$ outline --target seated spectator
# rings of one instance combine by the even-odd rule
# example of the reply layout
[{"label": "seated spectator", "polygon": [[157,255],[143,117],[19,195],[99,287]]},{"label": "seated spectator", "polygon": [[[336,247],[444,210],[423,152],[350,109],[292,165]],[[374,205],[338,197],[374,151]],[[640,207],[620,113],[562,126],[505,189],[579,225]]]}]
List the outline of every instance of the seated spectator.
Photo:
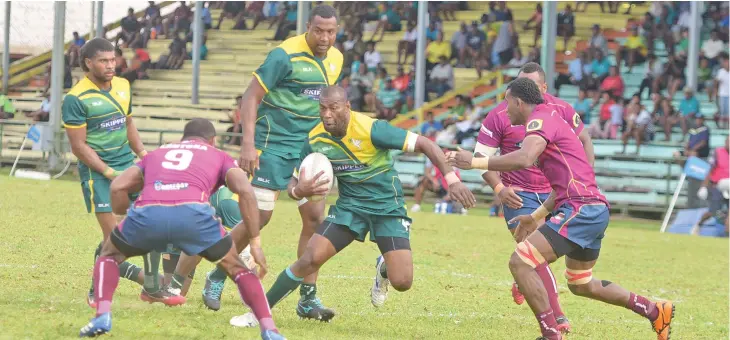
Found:
[{"label": "seated spectator", "polygon": [[124,48],[130,47],[131,48],[144,47],[144,43],[140,31],[141,26],[136,17],[133,8],[128,8],[128,15],[121,20],[121,31],[117,37],[114,45],[119,45],[120,39],[122,42],[121,46]]},{"label": "seated spectator", "polygon": [[385,87],[385,79],[388,78],[388,73],[386,69],[382,67],[379,67],[375,76],[375,79],[372,90],[373,93],[377,93],[380,89]]},{"label": "seated spectator", "polygon": [[697,83],[698,92],[705,91],[707,95],[710,103],[714,101],[714,83],[712,75],[712,69],[709,64],[709,60],[705,58],[701,57],[697,73],[698,80]]},{"label": "seated spectator", "polygon": [[397,60],[398,65],[402,65],[403,63],[407,63],[408,56],[415,56],[417,35],[415,23],[413,22],[408,22],[406,30],[403,37],[399,42],[397,51],[398,55]]},{"label": "seated spectator", "polygon": [[401,21],[401,15],[394,7],[392,3],[385,3],[385,12],[381,15],[375,30],[372,35],[370,40],[374,41],[377,33],[380,32],[380,36],[377,42],[382,41],[384,36],[385,31],[392,32],[397,32],[402,30]]},{"label": "seated spectator", "polygon": [[430,139],[434,140],[437,132],[443,130],[443,126],[440,121],[437,121],[434,119],[433,112],[429,111],[424,114],[424,122],[421,127],[421,135]]},{"label": "seated spectator", "polygon": [[142,48],[135,49],[135,55],[131,62],[132,66],[125,72],[123,72],[121,76],[126,79],[131,83],[138,79],[147,79],[149,78],[146,71],[151,65],[149,54]]},{"label": "seated spectator", "polygon": [[684,98],[680,101],[679,110],[681,114],[681,123],[683,134],[682,139],[684,139],[687,133],[689,123],[687,119],[692,117],[696,114],[700,113],[700,104],[697,98],[695,97],[694,92],[690,87],[685,87],[684,92]]},{"label": "seated spectator", "polygon": [[[692,234],[697,235],[701,225],[711,218],[716,217],[723,209],[727,215],[728,200],[728,196],[718,189],[718,184],[722,181],[727,181],[730,176],[730,138],[727,138],[724,146],[715,149],[712,156],[709,161],[712,166],[709,174],[705,179],[700,189],[697,193],[697,197],[703,200],[707,200],[709,195],[709,209],[692,229]],[[728,232],[728,227],[730,224],[727,220],[727,216],[724,218],[716,218],[717,222],[725,224],[726,235]]]},{"label": "seated spectator", "polygon": [[16,110],[10,98],[3,94],[0,94],[0,119],[10,119],[14,118],[16,111]]},{"label": "seated spectator", "polygon": [[39,109],[31,112],[26,112],[25,116],[31,118],[35,122],[49,122],[49,114],[51,109],[50,98],[50,93],[46,91],[43,95],[43,100]]},{"label": "seated spectator", "polygon": [[353,110],[357,111],[364,108],[368,111],[375,111],[375,102],[372,92],[375,79],[373,73],[368,72],[367,68],[362,66],[358,68],[357,72],[350,75],[350,81],[352,89],[352,98],[349,98],[353,106]]},{"label": "seated spectator", "polygon": [[570,5],[566,5],[564,11],[560,12],[558,16],[557,36],[563,37],[564,45],[564,50],[567,51],[570,38],[574,36],[575,32],[575,19]]},{"label": "seated spectator", "polygon": [[170,44],[168,54],[164,59],[162,56],[160,62],[158,62],[159,68],[166,69],[180,69],[182,66],[187,55],[186,48],[186,42],[184,38],[184,33],[180,31]]},{"label": "seated spectator", "polygon": [[510,61],[514,54],[513,52],[515,39],[514,38],[516,31],[513,24],[512,16],[509,14],[499,27],[496,39],[492,45],[491,59],[492,65],[497,66],[505,65]]},{"label": "seated spectator", "polygon": [[592,35],[589,41],[589,49],[592,51],[600,50],[606,57],[609,53],[608,48],[608,42],[604,35],[601,32],[600,25],[594,24],[592,27]]},{"label": "seated spectator", "polygon": [[719,64],[719,56],[721,52],[729,50],[728,49],[724,42],[719,38],[718,30],[713,30],[710,35],[710,39],[707,40],[702,43],[701,52],[701,56],[708,59],[710,67],[711,68]]},{"label": "seated spectator", "polygon": [[144,15],[141,22],[144,26],[151,27],[152,23],[156,21],[156,19],[161,17],[161,12],[159,6],[153,1],[148,1],[148,7],[144,10]]},{"label": "seated spectator", "polygon": [[590,112],[591,110],[591,100],[588,98],[586,89],[579,89],[578,97],[573,105],[575,112],[578,113],[585,126],[590,126],[591,118]]},{"label": "seated spectator", "polygon": [[448,91],[454,88],[454,77],[453,68],[446,57],[442,56],[439,64],[435,66],[432,70],[429,77],[429,81],[427,84],[427,92],[437,94],[437,98],[443,96]]},{"label": "seated spectator", "polygon": [[[203,35],[201,44],[200,49],[200,59],[202,60],[206,60],[208,51],[207,44],[207,36]],[[188,52],[187,57],[188,60],[192,60],[193,58],[192,50]]]},{"label": "seated spectator", "polygon": [[170,38],[173,34],[176,35],[178,31],[182,31],[186,33],[190,28],[192,16],[192,12],[190,8],[186,5],[185,1],[180,1],[180,5],[175,9],[173,13],[164,23],[164,30],[167,37]]},{"label": "seated spectator", "polygon": [[665,49],[668,51],[669,55],[674,55],[675,51],[675,42],[674,35],[671,29],[673,25],[673,17],[670,12],[671,7],[667,4],[657,2],[657,6],[660,6],[660,13],[653,16],[655,17],[654,36],[655,39],[662,39],[665,45]]},{"label": "seated spectator", "polygon": [[675,55],[680,58],[684,60],[688,57],[689,51],[689,30],[683,27],[680,34],[680,38],[676,41],[678,41],[675,48]]},{"label": "seated spectator", "polygon": [[385,80],[385,87],[380,89],[379,90],[376,95],[377,101],[376,100],[377,116],[378,119],[392,120],[398,113],[402,105],[400,92],[393,87],[392,79],[388,76]]},{"label": "seated spectator", "polygon": [[[610,135],[613,113],[612,109],[617,103],[616,99],[612,96],[610,92],[602,92],[602,101],[599,112],[599,121],[592,124],[589,128],[589,133],[592,138],[599,139],[606,139]],[[599,102],[595,102],[594,105]]]},{"label": "seated spectator", "polygon": [[457,67],[465,67],[465,55],[467,43],[467,39],[468,35],[467,26],[465,22],[461,22],[459,30],[454,33],[450,41],[452,50],[451,54],[452,58],[457,58]]},{"label": "seated spectator", "polygon": [[664,141],[667,142],[671,140],[671,130],[673,126],[677,124],[680,120],[678,113],[672,105],[670,99],[666,98],[659,94],[655,94],[654,103],[654,107],[653,116],[657,118],[659,125],[663,127],[665,135]]},{"label": "seated spectator", "polygon": [[638,28],[633,28],[631,34],[620,48],[617,57],[616,63],[619,67],[621,65],[621,61],[625,61],[629,69],[627,73],[631,73],[633,66],[636,64],[645,63],[648,49],[643,37],[639,35]]},{"label": "seated spectator", "polygon": [[289,35],[291,31],[296,29],[297,15],[297,1],[286,1],[284,7],[283,12],[279,19],[279,24],[277,28],[276,32],[273,38],[274,41],[282,41],[286,39]]},{"label": "seated spectator", "polygon": [[543,11],[542,4],[538,3],[535,11],[532,15],[523,25],[523,30],[527,31],[528,30],[534,30],[534,39],[533,46],[538,46],[539,37],[541,36]]},{"label": "seated spectator", "polygon": [[394,88],[403,93],[408,89],[408,83],[410,82],[409,75],[404,72],[404,67],[400,64],[397,69],[397,74],[393,80],[393,84]]},{"label": "seated spectator", "polygon": [[717,99],[717,104],[718,110],[715,116],[715,120],[717,127],[726,127],[728,122],[728,117],[730,114],[730,78],[728,52],[721,52],[719,57],[721,66],[717,71],[715,77],[715,91]]},{"label": "seated spectator", "polygon": [[523,66],[525,64],[529,62],[529,58],[527,56],[523,56],[520,48],[518,47],[513,49],[513,56],[511,60],[505,66],[508,68],[519,68]]},{"label": "seated spectator", "polygon": [[159,16],[152,20],[151,26],[145,31],[147,43],[150,40],[155,40],[161,36],[167,37],[167,33],[164,26],[162,17]]},{"label": "seated spectator", "polygon": [[682,150],[676,151],[673,155],[677,158],[682,157],[698,157],[704,159],[709,156],[710,148],[709,144],[710,138],[710,129],[705,124],[705,119],[703,114],[696,114],[694,117],[696,127],[689,131],[689,138]]},{"label": "seated spectator", "polygon": [[609,70],[609,75],[601,82],[600,89],[603,92],[609,92],[615,97],[622,97],[624,92],[625,86],[622,77],[621,77],[617,66],[611,66]]},{"label": "seated spectator", "polygon": [[127,70],[128,66],[126,60],[123,55],[123,51],[119,48],[115,48],[115,64],[116,62],[115,75],[120,76]]},{"label": "seated spectator", "polygon": [[634,138],[636,145],[636,150],[633,154],[638,156],[642,142],[649,142],[653,140],[655,132],[655,127],[654,127],[652,114],[639,103],[639,113],[630,119],[622,136],[622,141],[623,145],[620,154],[625,154],[627,145],[630,138]]},{"label": "seated spectator", "polygon": [[363,59],[366,66],[369,72],[376,72],[378,68],[382,61],[381,54],[375,50],[375,42],[369,42],[367,46],[368,46],[368,50],[364,53],[364,57]]},{"label": "seated spectator", "polygon": [[73,32],[73,39],[71,45],[70,45],[67,53],[69,60],[71,68],[74,68],[79,65],[79,59],[80,51],[81,47],[85,44],[85,39],[79,36],[78,32]]},{"label": "seated spectator", "polygon": [[564,85],[575,85],[584,90],[595,89],[596,87],[593,83],[591,75],[592,71],[591,64],[588,60],[588,53],[584,51],[581,51],[578,58],[576,58],[568,64],[568,73],[559,73],[556,78],[555,83],[556,96],[559,96],[560,88]]},{"label": "seated spectator", "polygon": [[669,55],[663,74],[658,83],[658,87],[666,87],[669,98],[673,98],[677,91],[685,85],[685,77],[684,70],[686,66],[685,62],[673,55]]},{"label": "seated spectator", "polygon": [[474,21],[469,29],[469,31],[466,37],[466,41],[465,54],[469,59],[472,66],[476,65],[478,61],[482,59],[484,55],[485,46],[486,42],[486,34],[478,29],[478,25],[476,21]]},{"label": "seated spectator", "polygon": [[245,19],[245,2],[241,1],[226,1],[222,12],[219,17],[219,19],[215,29],[220,29],[221,23],[226,19],[232,19],[235,23],[233,29],[242,30],[247,29]]},{"label": "seated spectator", "polygon": [[[436,194],[440,201],[449,201],[448,184],[441,172],[428,161],[427,162],[424,171],[424,175],[419,180],[418,185],[414,191],[414,204],[411,208],[411,212],[419,212],[421,208],[420,204],[422,203],[424,192],[427,190]],[[454,168],[455,173],[460,179],[460,174],[458,169]]]},{"label": "seated spectator", "polygon": [[639,96],[643,96],[644,89],[649,88],[649,94],[646,98],[650,98],[652,94],[659,92],[659,83],[660,79],[662,79],[665,68],[662,62],[654,54],[650,53],[648,55],[648,63],[646,72],[645,76],[640,85],[639,92],[638,91]]},{"label": "seated spectator", "polygon": [[430,42],[426,48],[426,55],[427,61],[426,66],[427,74],[438,62],[439,64],[441,58],[444,57],[449,61],[451,60],[452,52],[452,48],[449,42],[444,41],[444,37],[443,32],[438,32],[437,39],[434,41]]},{"label": "seated spectator", "polygon": [[594,59],[591,65],[592,70],[592,74],[599,84],[602,83],[605,78],[609,76],[609,72],[611,67],[611,63],[610,62],[600,49],[599,49],[594,52]]}]

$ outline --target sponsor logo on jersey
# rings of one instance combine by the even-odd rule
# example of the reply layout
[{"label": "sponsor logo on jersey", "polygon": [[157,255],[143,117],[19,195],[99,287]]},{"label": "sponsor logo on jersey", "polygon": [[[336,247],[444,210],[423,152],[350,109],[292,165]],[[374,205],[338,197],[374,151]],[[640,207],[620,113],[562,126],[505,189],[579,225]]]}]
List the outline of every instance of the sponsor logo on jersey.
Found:
[{"label": "sponsor logo on jersey", "polygon": [[328,145],[329,146],[325,146],[320,149],[321,152],[325,152],[329,151],[333,149],[333,147]]},{"label": "sponsor logo on jersey", "polygon": [[319,101],[321,90],[321,88],[306,88],[301,90],[300,94],[309,98],[309,99]]},{"label": "sponsor logo on jersey", "polygon": [[208,148],[207,146],[199,144],[185,144],[185,142],[182,143],[184,144],[168,144],[160,146],[161,149],[194,149],[206,151]]},{"label": "sponsor logo on jersey", "polygon": [[165,184],[161,182],[163,181],[155,181],[154,184],[154,189],[157,191],[175,191],[187,189],[189,187],[189,183],[175,183]]},{"label": "sponsor logo on jersey", "polygon": [[256,179],[258,182],[270,184],[270,180],[265,178],[259,177],[256,178]]},{"label": "sponsor logo on jersey", "polygon": [[358,139],[351,138],[350,140],[353,145],[359,149],[361,149],[361,145],[362,141]]},{"label": "sponsor logo on jersey", "polygon": [[359,171],[368,167],[367,164],[341,164],[337,165],[333,165],[333,171],[338,172],[348,172]]},{"label": "sponsor logo on jersey", "polygon": [[106,208],[110,206],[109,203],[100,203],[96,205],[98,206],[96,207],[101,208]]},{"label": "sponsor logo on jersey", "polygon": [[114,131],[122,129],[126,124],[126,119],[125,117],[121,117],[119,118],[115,118],[109,119],[100,123],[99,127],[108,131]]}]

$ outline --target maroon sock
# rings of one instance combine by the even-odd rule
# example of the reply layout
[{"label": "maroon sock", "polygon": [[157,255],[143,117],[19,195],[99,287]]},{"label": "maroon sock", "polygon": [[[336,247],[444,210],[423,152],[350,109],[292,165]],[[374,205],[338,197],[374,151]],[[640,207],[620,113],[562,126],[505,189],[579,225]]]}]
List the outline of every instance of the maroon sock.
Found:
[{"label": "maroon sock", "polygon": [[655,321],[658,317],[659,311],[654,303],[642,296],[630,293],[630,297],[628,303],[626,307],[627,308],[644,317],[645,317],[651,321]]},{"label": "maroon sock", "polygon": [[556,318],[564,316],[564,314],[560,306],[559,301],[557,288],[556,284],[555,279],[551,270],[547,263],[545,263],[536,267],[535,270],[539,276],[546,290],[551,308],[553,311]]},{"label": "maroon sock", "polygon": [[99,257],[95,265],[94,270],[95,298],[97,305],[97,309],[96,316],[110,312],[113,295],[117,287],[120,277],[118,264],[113,257]]},{"label": "maroon sock", "polygon": [[542,336],[550,340],[561,340],[561,333],[558,331],[556,319],[552,309],[548,309],[548,310],[537,315],[536,317],[540,326]]},{"label": "maroon sock", "polygon": [[253,312],[259,322],[262,331],[267,330],[272,330],[278,332],[273,320],[267,299],[262,285],[259,279],[249,270],[243,270],[234,275],[234,281],[237,285],[243,301]]}]

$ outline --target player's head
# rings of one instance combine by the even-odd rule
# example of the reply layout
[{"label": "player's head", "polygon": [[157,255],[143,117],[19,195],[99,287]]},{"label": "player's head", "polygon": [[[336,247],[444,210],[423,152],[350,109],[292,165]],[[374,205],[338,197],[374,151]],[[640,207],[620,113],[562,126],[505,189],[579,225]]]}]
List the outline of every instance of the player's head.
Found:
[{"label": "player's head", "polygon": [[313,53],[319,56],[325,56],[330,48],[334,45],[336,38],[338,27],[336,11],[332,6],[326,5],[318,5],[312,9],[307,27],[307,32],[306,41]]},{"label": "player's head", "polygon": [[185,125],[182,140],[197,139],[203,140],[212,145],[216,144],[215,143],[215,139],[216,133],[215,128],[211,122],[206,119],[200,118],[194,118]]},{"label": "player's head", "polygon": [[542,93],[547,93],[547,85],[545,81],[545,72],[543,68],[537,63],[533,62],[528,62],[520,68],[518,73],[517,78],[527,78],[533,80],[537,84],[539,88]]},{"label": "player's head", "polygon": [[346,132],[349,121],[350,113],[350,103],[347,99],[347,93],[341,86],[332,86],[322,89],[320,95],[320,102],[319,106],[320,110],[320,116],[326,131],[336,136],[344,136]]},{"label": "player's head", "polygon": [[83,70],[88,73],[97,80],[106,82],[111,81],[115,73],[116,61],[114,53],[115,49],[113,44],[107,40],[102,38],[94,38],[84,44],[80,51],[81,66]]},{"label": "player's head", "polygon": [[509,84],[507,90],[505,98],[508,104],[507,109],[511,124],[516,125],[521,125],[525,123],[536,105],[542,104],[544,101],[542,93],[535,82],[527,78],[517,78]]}]

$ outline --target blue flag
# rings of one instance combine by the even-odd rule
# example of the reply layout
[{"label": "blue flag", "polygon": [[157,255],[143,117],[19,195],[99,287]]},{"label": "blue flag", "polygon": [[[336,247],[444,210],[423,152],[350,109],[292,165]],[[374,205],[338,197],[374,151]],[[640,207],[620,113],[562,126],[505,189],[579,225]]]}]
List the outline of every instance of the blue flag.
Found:
[{"label": "blue flag", "polygon": [[35,143],[38,143],[40,140],[40,131],[36,125],[33,125],[28,131],[26,137]]},{"label": "blue flag", "polygon": [[696,157],[689,157],[686,162],[684,168],[684,172],[688,178],[689,177],[699,180],[704,180],[709,173],[711,166],[708,162]]}]

